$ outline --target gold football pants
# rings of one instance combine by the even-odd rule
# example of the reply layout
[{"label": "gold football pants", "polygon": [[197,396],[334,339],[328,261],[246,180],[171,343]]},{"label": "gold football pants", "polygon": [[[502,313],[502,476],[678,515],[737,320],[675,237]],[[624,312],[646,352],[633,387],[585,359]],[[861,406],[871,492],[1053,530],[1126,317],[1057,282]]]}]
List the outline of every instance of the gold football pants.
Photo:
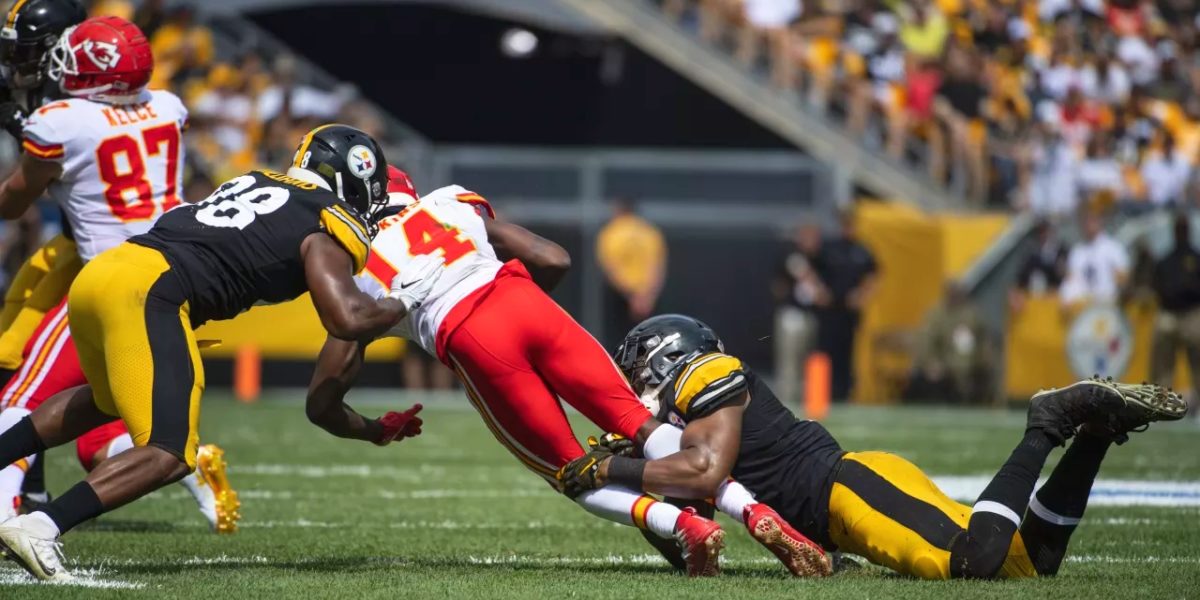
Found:
[{"label": "gold football pants", "polygon": [[[902,457],[884,452],[852,452],[845,455],[830,496],[830,536],[840,550],[862,556],[874,563],[903,574],[925,579],[947,579],[951,577],[950,548],[956,537],[965,534],[972,509],[949,498],[917,467]],[[998,576],[1002,578],[1033,577],[1037,575],[1019,532],[1013,536],[1006,559]]]}]

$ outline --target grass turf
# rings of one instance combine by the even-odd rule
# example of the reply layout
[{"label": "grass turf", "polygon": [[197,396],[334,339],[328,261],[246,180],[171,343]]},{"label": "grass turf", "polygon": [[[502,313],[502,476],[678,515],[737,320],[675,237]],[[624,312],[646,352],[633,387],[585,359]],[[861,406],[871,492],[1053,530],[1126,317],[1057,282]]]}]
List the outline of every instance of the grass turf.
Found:
[{"label": "grass turf", "polygon": [[[95,586],[122,586],[115,589],[37,585],[9,564],[0,566],[0,598],[212,598],[215,594],[238,598],[551,597],[683,597],[812,598],[841,597],[998,598],[1200,597],[1200,508],[1093,507],[1072,542],[1071,557],[1058,578],[1026,581],[974,582],[921,582],[898,577],[873,566],[824,580],[794,580],[728,518],[725,573],[718,579],[690,580],[671,572],[633,530],[593,518],[556,494],[507,454],[463,400],[440,402],[426,407],[424,435],[388,448],[335,439],[308,424],[294,392],[279,392],[255,406],[237,405],[219,393],[209,393],[203,412],[204,439],[224,446],[231,465],[230,477],[243,499],[242,531],[228,538],[211,535],[184,489],[174,485],[66,535],[67,563]],[[884,449],[902,453],[934,475],[988,475],[1004,460],[1021,431],[1023,416],[1015,412],[969,410],[836,407],[828,425],[847,449]],[[1110,452],[1101,477],[1200,481],[1200,428],[1190,423],[1158,426]],[[47,475],[52,491],[61,492],[81,476],[71,447],[49,453]],[[392,391],[386,395],[359,394],[405,407],[412,399]],[[580,435],[593,432],[579,419],[575,419]],[[382,405],[362,408],[368,414],[382,413]]]}]

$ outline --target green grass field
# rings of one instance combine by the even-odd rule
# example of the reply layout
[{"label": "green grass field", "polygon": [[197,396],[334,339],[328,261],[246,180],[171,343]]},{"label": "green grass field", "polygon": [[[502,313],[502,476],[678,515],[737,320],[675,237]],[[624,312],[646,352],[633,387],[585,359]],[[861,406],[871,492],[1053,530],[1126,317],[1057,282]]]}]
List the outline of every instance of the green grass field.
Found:
[{"label": "green grass field", "polygon": [[[632,530],[595,519],[561,497],[521,466],[494,440],[464,400],[427,403],[423,436],[386,449],[333,438],[307,423],[296,392],[280,392],[254,406],[237,405],[219,393],[209,394],[203,410],[203,436],[226,449],[233,481],[243,500],[242,531],[228,538],[212,535],[182,488],[173,486],[79,528],[64,538],[68,563],[90,587],[41,586],[8,564],[0,567],[0,598],[392,598],[396,597],[625,598],[1051,598],[1200,597],[1200,508],[1094,506],[1073,541],[1071,557],[1057,578],[1014,582],[921,582],[898,577],[873,566],[821,580],[794,580],[732,520],[722,520],[728,532],[725,571],[718,579],[690,580],[672,572]],[[989,475],[1007,455],[1024,425],[1018,412],[836,407],[828,425],[846,448],[891,450],[904,454],[935,476]],[[1101,478],[1200,482],[1200,428],[1189,422],[1156,427],[1109,453]],[[50,453],[47,474],[52,491],[62,491],[81,476],[72,447]],[[413,398],[393,393],[372,395],[363,412],[377,415],[386,399],[405,407]],[[578,433],[592,433],[581,420],[576,420]]]}]

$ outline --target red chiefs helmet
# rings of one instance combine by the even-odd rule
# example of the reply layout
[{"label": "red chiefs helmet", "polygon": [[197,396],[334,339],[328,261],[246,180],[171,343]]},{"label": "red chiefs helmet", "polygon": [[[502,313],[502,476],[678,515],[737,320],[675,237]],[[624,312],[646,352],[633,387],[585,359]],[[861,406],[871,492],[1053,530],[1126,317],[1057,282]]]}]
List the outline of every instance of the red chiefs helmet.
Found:
[{"label": "red chiefs helmet", "polygon": [[388,176],[389,180],[387,188],[388,196],[387,208],[402,208],[417,201],[418,197],[415,187],[409,175],[400,169],[390,165],[388,167]]},{"label": "red chiefs helmet", "polygon": [[52,80],[58,81],[63,92],[72,96],[112,103],[122,103],[134,101],[149,82],[154,65],[150,44],[140,29],[132,23],[119,17],[107,16],[87,19],[77,26],[64,31],[51,53],[48,75]]}]

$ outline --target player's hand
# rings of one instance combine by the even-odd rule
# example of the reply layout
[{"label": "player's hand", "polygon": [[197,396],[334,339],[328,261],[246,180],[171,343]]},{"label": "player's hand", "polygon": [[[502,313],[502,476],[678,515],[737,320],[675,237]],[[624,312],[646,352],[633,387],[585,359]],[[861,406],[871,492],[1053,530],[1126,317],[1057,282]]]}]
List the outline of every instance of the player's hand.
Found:
[{"label": "player's hand", "polygon": [[410,313],[421,306],[432,291],[443,272],[444,260],[442,256],[425,254],[414,257],[404,269],[393,278],[388,296],[401,301]]},{"label": "player's hand", "polygon": [[574,499],[584,492],[602,487],[602,483],[598,479],[598,472],[602,462],[612,457],[612,453],[603,448],[594,448],[587,454],[568,463],[558,470],[556,477],[558,490],[569,498]]},{"label": "player's hand", "polygon": [[419,403],[404,412],[389,412],[377,420],[382,427],[381,435],[374,443],[381,446],[410,437],[415,437],[420,434],[423,421],[417,414],[424,407]]},{"label": "player's hand", "polygon": [[2,128],[19,141],[23,136],[24,123],[27,117],[23,108],[16,102],[9,101],[9,102],[0,103],[0,128]]},{"label": "player's hand", "polygon": [[598,438],[594,436],[588,436],[587,441],[589,448],[593,450],[598,449],[606,450],[613,455],[627,457],[634,457],[636,450],[636,444],[630,439],[619,434],[611,433],[607,433]]}]

